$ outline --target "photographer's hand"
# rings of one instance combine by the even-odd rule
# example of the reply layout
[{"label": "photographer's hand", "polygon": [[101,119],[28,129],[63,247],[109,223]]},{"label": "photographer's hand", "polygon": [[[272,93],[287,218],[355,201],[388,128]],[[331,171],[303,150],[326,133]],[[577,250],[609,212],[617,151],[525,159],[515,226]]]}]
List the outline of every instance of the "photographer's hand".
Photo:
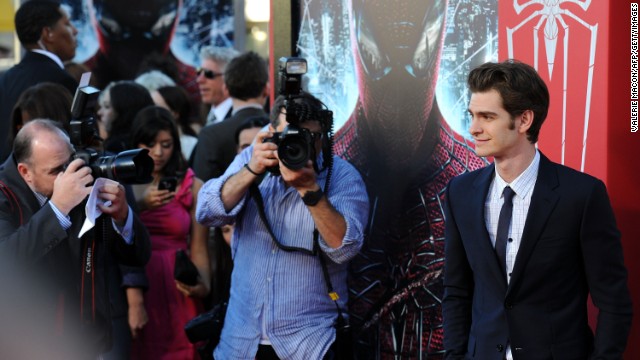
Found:
[{"label": "photographer's hand", "polygon": [[[343,215],[336,210],[324,194],[319,201],[313,205],[306,205],[320,234],[328,246],[333,248],[337,248],[341,246],[347,229],[346,221]],[[321,188],[316,180],[316,174],[310,159],[304,168],[297,170],[292,170],[283,165],[280,166],[281,175],[286,184],[294,187],[298,192],[301,198],[308,192],[316,192]]]},{"label": "photographer's hand", "polygon": [[253,150],[251,158],[244,168],[240,170],[226,181],[222,188],[221,197],[225,210],[229,211],[238,204],[245,194],[256,177],[266,172],[267,168],[278,165],[277,152],[277,145],[269,142],[264,143],[264,139],[273,136],[273,132],[259,132],[256,136],[253,146]]},{"label": "photographer's hand", "polygon": [[292,170],[281,164],[279,168],[283,179],[286,184],[295,188],[300,194],[302,196],[308,191],[317,191],[321,187],[317,184],[316,177],[316,173],[313,167],[313,162],[309,159],[305,167],[297,170]]},{"label": "photographer's hand", "polygon": [[115,222],[118,226],[124,226],[127,219],[129,208],[126,200],[126,196],[124,186],[120,184],[108,184],[99,189],[98,197],[106,201],[112,201],[108,207],[101,204],[98,204],[99,209],[104,213],[112,217]]},{"label": "photographer's hand", "polygon": [[277,145],[270,142],[264,142],[265,139],[273,136],[273,132],[261,132],[256,135],[254,143],[253,151],[251,159],[248,164],[248,165],[253,172],[257,174],[262,174],[266,172],[268,167],[278,166],[277,151]]},{"label": "photographer's hand", "polygon": [[90,185],[94,180],[91,174],[91,168],[84,166],[84,161],[80,159],[75,159],[69,164],[64,172],[59,173],[54,182],[53,193],[50,200],[55,206],[59,210],[65,215],[68,215],[70,211],[84,200],[90,193],[92,189]]}]

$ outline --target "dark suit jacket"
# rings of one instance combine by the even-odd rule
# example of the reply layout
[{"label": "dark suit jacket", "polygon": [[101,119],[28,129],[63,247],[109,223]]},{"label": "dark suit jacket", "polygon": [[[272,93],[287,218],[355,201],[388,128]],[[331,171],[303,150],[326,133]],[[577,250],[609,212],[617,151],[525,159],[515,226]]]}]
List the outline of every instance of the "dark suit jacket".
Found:
[{"label": "dark suit jacket", "polygon": [[133,226],[134,235],[132,244],[128,245],[113,228],[110,218],[104,216],[98,219],[98,225],[101,219],[105,220],[104,232],[106,241],[99,244],[93,255],[95,263],[95,290],[96,324],[80,325],[81,275],[84,268],[81,260],[82,246],[95,235],[91,230],[81,238],[77,236],[84,221],[84,203],[74,208],[69,216],[73,225],[66,231],[61,227],[52,208],[48,205],[41,207],[33,193],[18,172],[12,155],[0,167],[0,179],[4,187],[0,196],[0,256],[3,274],[11,273],[25,275],[28,280],[22,283],[23,291],[28,292],[33,288],[39,292],[37,305],[42,307],[37,323],[63,338],[79,336],[88,350],[96,355],[110,345],[110,334],[109,301],[105,271],[109,271],[109,264],[115,263],[134,266],[144,266],[150,257],[150,244],[148,232],[135,215]]},{"label": "dark suit jacket", "polygon": [[3,162],[9,154],[11,150],[5,137],[9,134],[11,112],[19,97],[26,89],[36,84],[43,82],[52,82],[62,85],[68,89],[73,96],[78,85],[77,81],[73,78],[63,69],[58,66],[53,60],[46,56],[32,51],[27,51],[21,62],[5,72],[0,78],[0,139],[2,139],[2,148],[0,148],[0,162]]},{"label": "dark suit jacket", "polygon": [[221,176],[237,154],[237,146],[235,136],[237,129],[250,117],[267,115],[263,109],[250,107],[241,109],[233,116],[221,122],[204,127],[200,132],[198,139],[198,144],[195,152],[193,166],[196,176],[204,181]]},{"label": "dark suit jacket", "polygon": [[[444,279],[445,293],[443,303],[445,347],[448,359],[502,359],[508,341],[515,359],[621,359],[630,327],[632,309],[619,234],[604,184],[598,179],[552,162],[542,155],[537,179],[533,192],[519,249],[509,285],[502,272],[485,225],[485,201],[495,170],[494,165],[459,176],[451,180],[446,192],[445,272]],[[600,311],[595,336],[589,328],[587,316],[587,297],[589,293]]]}]

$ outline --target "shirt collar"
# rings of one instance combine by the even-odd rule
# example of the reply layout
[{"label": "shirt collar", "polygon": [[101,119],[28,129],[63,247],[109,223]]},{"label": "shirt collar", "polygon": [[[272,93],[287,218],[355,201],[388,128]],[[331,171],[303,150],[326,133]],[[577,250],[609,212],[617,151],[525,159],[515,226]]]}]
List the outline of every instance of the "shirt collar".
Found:
[{"label": "shirt collar", "polygon": [[36,191],[32,190],[36,198],[40,205],[40,207],[44,206],[44,204],[50,199],[44,195]]},{"label": "shirt collar", "polygon": [[53,60],[61,69],[64,69],[64,65],[60,58],[55,54],[51,52],[45,50],[39,49],[33,49],[32,51],[46,56]]},{"label": "shirt collar", "polygon": [[221,121],[225,120],[225,118],[227,114],[232,107],[233,103],[232,99],[229,97],[216,106],[211,108],[217,120]]},{"label": "shirt collar", "polygon": [[521,198],[525,198],[533,188],[539,170],[540,156],[539,151],[536,149],[534,157],[529,166],[515,179],[511,183],[507,183],[498,173],[496,170],[495,175],[495,186],[501,195],[506,186],[510,186],[513,191]]}]

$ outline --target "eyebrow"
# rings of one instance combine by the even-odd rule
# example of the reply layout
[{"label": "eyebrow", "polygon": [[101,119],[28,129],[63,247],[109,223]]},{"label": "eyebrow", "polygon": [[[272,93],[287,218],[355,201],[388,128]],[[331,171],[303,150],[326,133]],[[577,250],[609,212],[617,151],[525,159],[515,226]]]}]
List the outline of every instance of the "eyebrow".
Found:
[{"label": "eyebrow", "polygon": [[58,173],[64,170],[67,164],[65,163],[66,164],[61,164],[55,167],[48,169],[47,173],[49,174],[53,174]]},{"label": "eyebrow", "polygon": [[468,109],[468,113],[472,115],[478,115],[486,117],[490,117],[492,116],[494,117],[498,115],[497,113],[489,111],[479,111],[474,113],[471,109]]}]

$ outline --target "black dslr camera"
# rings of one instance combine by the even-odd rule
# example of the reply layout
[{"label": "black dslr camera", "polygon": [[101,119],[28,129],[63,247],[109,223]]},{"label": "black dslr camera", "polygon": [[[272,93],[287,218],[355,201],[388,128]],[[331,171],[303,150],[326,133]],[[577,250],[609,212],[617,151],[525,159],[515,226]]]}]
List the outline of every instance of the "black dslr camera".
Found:
[{"label": "black dslr camera", "polygon": [[[323,119],[313,117],[322,116],[320,113],[310,113],[309,109],[297,105],[295,100],[300,97],[302,90],[302,77],[307,71],[307,63],[304,58],[294,57],[284,57],[279,60],[280,86],[279,94],[285,96],[286,121],[288,122],[288,126],[281,132],[276,132],[273,137],[265,139],[264,142],[271,142],[278,145],[278,155],[283,164],[288,168],[294,170],[303,168],[310,158],[315,163],[316,156],[314,136],[310,131],[298,125],[307,120],[315,120],[323,122]],[[280,170],[276,167],[267,169],[274,174],[278,174]]]},{"label": "black dslr camera", "polygon": [[152,181],[153,161],[148,154],[148,150],[144,149],[127,150],[111,156],[102,156],[91,146],[100,140],[96,123],[93,114],[100,90],[88,85],[77,88],[73,101],[71,111],[72,119],[70,123],[70,139],[75,149],[73,159],[80,158],[84,160],[85,164],[90,167],[94,178],[102,177],[128,184],[143,184]]}]

